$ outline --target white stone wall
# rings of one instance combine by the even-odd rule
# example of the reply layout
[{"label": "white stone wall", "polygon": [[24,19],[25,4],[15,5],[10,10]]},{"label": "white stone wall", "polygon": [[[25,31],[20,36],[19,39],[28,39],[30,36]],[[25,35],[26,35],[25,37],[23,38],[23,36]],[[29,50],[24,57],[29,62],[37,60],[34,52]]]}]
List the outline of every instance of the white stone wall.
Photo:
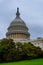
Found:
[{"label": "white stone wall", "polygon": [[31,42],[34,46],[38,47],[39,46],[43,51],[43,38],[39,39],[32,40],[21,38],[17,39],[19,38],[14,38],[16,39],[12,38],[14,41],[15,42],[24,42],[22,43],[27,42],[25,43]]},{"label": "white stone wall", "polygon": [[32,40],[31,42],[34,46],[38,47],[39,46],[43,51],[43,39],[35,39],[37,40]]},{"label": "white stone wall", "polygon": [[38,47],[39,46],[43,51],[43,39],[38,39],[34,40],[22,39],[24,38],[20,39],[16,39],[18,38],[14,39],[14,42],[24,42],[22,43],[27,42],[25,43],[31,42],[34,46]]}]

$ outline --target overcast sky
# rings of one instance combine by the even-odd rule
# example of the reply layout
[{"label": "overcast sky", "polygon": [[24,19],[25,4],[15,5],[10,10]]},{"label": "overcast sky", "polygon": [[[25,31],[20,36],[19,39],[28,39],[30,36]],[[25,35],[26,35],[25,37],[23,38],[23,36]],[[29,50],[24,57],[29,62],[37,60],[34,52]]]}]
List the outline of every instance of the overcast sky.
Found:
[{"label": "overcast sky", "polygon": [[30,37],[34,39],[35,38],[39,37],[43,37],[43,0],[0,0],[0,39],[6,37],[6,35],[7,29],[11,22],[15,17],[17,7],[19,7],[19,8],[21,15],[20,14],[21,17],[24,21],[29,29],[30,34],[31,36]]}]

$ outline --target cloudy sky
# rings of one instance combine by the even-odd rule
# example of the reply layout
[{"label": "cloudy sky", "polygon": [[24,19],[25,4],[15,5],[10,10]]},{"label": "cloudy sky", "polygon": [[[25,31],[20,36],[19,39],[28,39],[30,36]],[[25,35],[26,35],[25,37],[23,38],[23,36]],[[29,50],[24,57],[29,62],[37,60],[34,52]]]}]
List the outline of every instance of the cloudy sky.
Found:
[{"label": "cloudy sky", "polygon": [[31,33],[31,38],[33,39],[39,37],[43,37],[43,0],[0,0],[0,39],[6,37],[6,35],[7,29],[11,22],[15,17],[17,7],[19,7],[20,13],[21,13],[21,17],[25,22],[27,26],[29,29],[30,35]]}]

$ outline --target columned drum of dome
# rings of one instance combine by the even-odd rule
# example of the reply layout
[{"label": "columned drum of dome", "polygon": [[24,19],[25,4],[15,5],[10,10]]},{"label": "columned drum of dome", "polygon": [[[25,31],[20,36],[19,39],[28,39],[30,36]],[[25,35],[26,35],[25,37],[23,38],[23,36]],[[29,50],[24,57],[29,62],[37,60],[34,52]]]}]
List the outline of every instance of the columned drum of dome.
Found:
[{"label": "columned drum of dome", "polygon": [[11,23],[9,27],[8,28],[8,33],[7,31],[6,36],[8,39],[11,38],[15,40],[24,40],[28,39],[26,40],[30,39],[30,32],[29,34],[28,29],[25,23],[20,17],[19,8],[17,8],[16,17]]}]

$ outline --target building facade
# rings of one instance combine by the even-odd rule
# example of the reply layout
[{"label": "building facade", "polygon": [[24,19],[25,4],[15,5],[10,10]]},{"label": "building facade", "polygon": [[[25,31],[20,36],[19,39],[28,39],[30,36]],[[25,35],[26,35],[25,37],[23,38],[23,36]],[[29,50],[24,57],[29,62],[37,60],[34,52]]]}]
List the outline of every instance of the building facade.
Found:
[{"label": "building facade", "polygon": [[15,40],[16,41],[23,40],[27,40],[28,39],[29,41],[30,37],[30,32],[29,34],[28,29],[25,23],[20,17],[19,8],[17,8],[16,17],[11,23],[9,27],[8,28],[8,32],[6,33],[6,37],[9,38],[11,38]]},{"label": "building facade", "polygon": [[21,19],[19,11],[19,8],[17,8],[16,16],[14,20],[11,22],[9,27],[8,28],[8,32],[6,33],[6,37],[7,39],[11,38],[12,39],[16,42],[31,42],[33,45],[38,46],[43,50],[43,38],[38,38],[34,40],[31,40],[30,37],[30,33],[28,32],[28,28],[23,20]]}]

